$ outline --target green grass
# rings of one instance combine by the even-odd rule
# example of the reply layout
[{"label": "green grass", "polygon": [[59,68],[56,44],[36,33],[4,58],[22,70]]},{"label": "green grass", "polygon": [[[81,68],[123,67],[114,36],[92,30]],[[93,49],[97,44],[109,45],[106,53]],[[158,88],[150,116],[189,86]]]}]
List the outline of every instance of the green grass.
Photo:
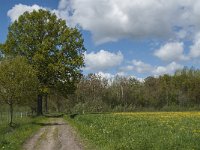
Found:
[{"label": "green grass", "polygon": [[81,137],[85,139],[86,143],[90,143],[94,147],[91,149],[110,150],[146,150],[150,149],[155,150],[167,150],[178,149],[185,150],[200,149],[200,113],[196,112],[180,112],[172,113],[166,112],[158,113],[147,112],[143,113],[124,113],[102,114],[97,114],[79,115],[73,119],[66,118],[79,132]]},{"label": "green grass", "polygon": [[0,149],[5,150],[20,150],[22,147],[22,145],[27,139],[28,138],[42,126],[36,123],[43,122],[47,119],[42,117],[36,118],[24,117],[22,118],[15,118],[15,123],[16,123],[15,127],[9,127],[7,123],[7,122],[0,124]]}]

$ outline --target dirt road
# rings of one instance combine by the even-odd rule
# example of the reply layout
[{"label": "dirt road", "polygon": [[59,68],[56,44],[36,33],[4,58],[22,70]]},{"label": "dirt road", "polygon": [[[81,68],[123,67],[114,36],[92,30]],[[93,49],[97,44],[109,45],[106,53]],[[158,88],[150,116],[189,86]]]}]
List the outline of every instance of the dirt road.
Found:
[{"label": "dirt road", "polygon": [[83,149],[80,143],[75,136],[75,135],[72,128],[61,118],[53,118],[48,120],[50,121],[48,122],[40,125],[44,126],[32,137],[23,145],[24,150],[81,150]]}]

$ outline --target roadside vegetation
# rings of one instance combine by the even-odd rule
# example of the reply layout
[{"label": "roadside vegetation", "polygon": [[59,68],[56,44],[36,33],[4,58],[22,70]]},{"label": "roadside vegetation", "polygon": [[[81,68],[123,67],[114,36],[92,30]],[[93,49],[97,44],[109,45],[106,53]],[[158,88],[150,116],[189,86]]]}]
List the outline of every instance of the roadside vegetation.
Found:
[{"label": "roadside vegetation", "polygon": [[[21,150],[22,148],[23,143],[41,127],[39,123],[42,123],[46,121],[46,118],[42,117],[38,117],[34,118],[28,117],[25,116],[21,118],[21,116],[15,116],[15,126],[13,127],[8,126],[6,118],[5,120],[1,120],[0,127],[0,149],[5,150]],[[3,115],[9,115],[7,114],[3,113],[5,114]]]},{"label": "roadside vegetation", "polygon": [[73,120],[68,118],[66,119],[79,131],[81,138],[85,139],[85,143],[90,143],[88,145],[88,149],[111,150],[119,150],[136,149],[140,150],[151,149],[182,149],[187,150],[196,149],[200,149],[200,132],[199,128],[200,120],[200,112],[142,112],[140,113],[122,113],[100,114],[96,114],[80,115],[76,116]]}]

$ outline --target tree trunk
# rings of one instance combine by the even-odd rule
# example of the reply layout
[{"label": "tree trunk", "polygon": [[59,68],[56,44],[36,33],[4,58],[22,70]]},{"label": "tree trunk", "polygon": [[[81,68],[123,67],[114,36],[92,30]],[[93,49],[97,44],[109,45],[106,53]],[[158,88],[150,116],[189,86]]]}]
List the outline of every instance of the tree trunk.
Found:
[{"label": "tree trunk", "polygon": [[45,112],[48,113],[48,95],[46,93],[44,97],[45,101]]},{"label": "tree trunk", "polygon": [[124,90],[122,84],[121,87],[121,100],[124,101]]},{"label": "tree trunk", "polygon": [[9,125],[12,126],[13,124],[13,104],[10,104],[10,121]]},{"label": "tree trunk", "polygon": [[42,95],[40,94],[38,95],[37,106],[37,115],[39,116],[43,115],[42,108]]}]

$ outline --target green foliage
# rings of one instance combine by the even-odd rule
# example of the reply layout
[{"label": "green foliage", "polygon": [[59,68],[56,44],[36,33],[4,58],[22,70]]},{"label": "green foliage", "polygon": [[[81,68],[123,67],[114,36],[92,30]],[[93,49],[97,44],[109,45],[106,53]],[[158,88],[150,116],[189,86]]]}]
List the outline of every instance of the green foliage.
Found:
[{"label": "green foliage", "polygon": [[[82,79],[77,86],[77,89],[74,95],[68,97],[69,101],[74,102],[70,105],[72,111],[77,110],[81,111],[81,109],[87,112],[95,112],[99,110],[99,112],[106,111],[133,111],[154,110],[164,111],[162,110],[172,111],[177,110],[177,111],[190,109],[195,110],[199,110],[200,102],[200,70],[192,68],[191,69],[185,68],[183,70],[179,70],[173,75],[164,75],[157,77],[147,77],[144,82],[140,82],[136,79],[132,77],[120,77],[118,76],[111,80],[105,79],[99,76],[94,74],[90,74],[82,78]],[[98,105],[104,108],[102,109],[95,109]]]},{"label": "green foliage", "polygon": [[26,98],[37,92],[38,81],[37,80],[36,74],[32,67],[27,62],[23,57],[18,57],[14,58],[5,58],[0,64],[0,98],[9,104],[14,104],[25,103],[24,98]]},{"label": "green foliage", "polygon": [[11,123],[12,125],[13,105],[19,104],[24,105],[31,102],[31,97],[38,95],[37,94],[38,82],[35,71],[33,70],[32,66],[30,66],[24,58],[20,57],[15,57],[17,58],[5,58],[0,64],[0,99],[4,102],[10,106]]},{"label": "green foliage", "polygon": [[29,96],[33,93],[37,91],[37,86],[38,84],[36,76],[35,77],[35,72],[32,67],[28,64],[24,58],[20,57],[15,57],[17,58],[7,58],[2,61],[1,60],[0,67],[0,90],[1,88],[0,93],[1,99],[2,99],[8,103],[20,103],[20,102],[25,96]]},{"label": "green foliage", "polygon": [[98,100],[90,102],[82,103],[81,102],[75,105],[71,111],[73,113],[78,113],[82,114],[90,112],[106,112],[110,110],[110,109],[105,103],[100,100],[99,101]]},{"label": "green foliage", "polygon": [[184,149],[188,150],[193,149],[199,149],[200,135],[199,125],[200,121],[200,117],[198,112],[172,113],[165,113],[167,112],[159,113],[146,113],[129,113],[107,114],[79,115],[72,119],[68,119],[71,124],[76,127],[79,132],[81,137],[85,139],[86,143],[93,145],[93,149],[114,150],[141,149],[163,149],[161,150],[170,149]]},{"label": "green foliage", "polygon": [[47,88],[53,88],[58,89],[61,93],[66,94],[71,92],[75,90],[74,84],[78,81],[81,75],[81,68],[84,65],[83,60],[83,53],[85,50],[83,43],[83,39],[79,31],[75,28],[71,28],[67,27],[65,21],[56,17],[56,15],[48,11],[42,10],[38,10],[30,13],[26,12],[22,15],[21,15],[17,21],[10,25],[8,34],[6,42],[1,46],[2,52],[6,55],[20,55],[26,57],[29,63],[33,66],[37,73],[38,78],[40,83],[40,89],[41,93],[45,93],[48,91]]}]

